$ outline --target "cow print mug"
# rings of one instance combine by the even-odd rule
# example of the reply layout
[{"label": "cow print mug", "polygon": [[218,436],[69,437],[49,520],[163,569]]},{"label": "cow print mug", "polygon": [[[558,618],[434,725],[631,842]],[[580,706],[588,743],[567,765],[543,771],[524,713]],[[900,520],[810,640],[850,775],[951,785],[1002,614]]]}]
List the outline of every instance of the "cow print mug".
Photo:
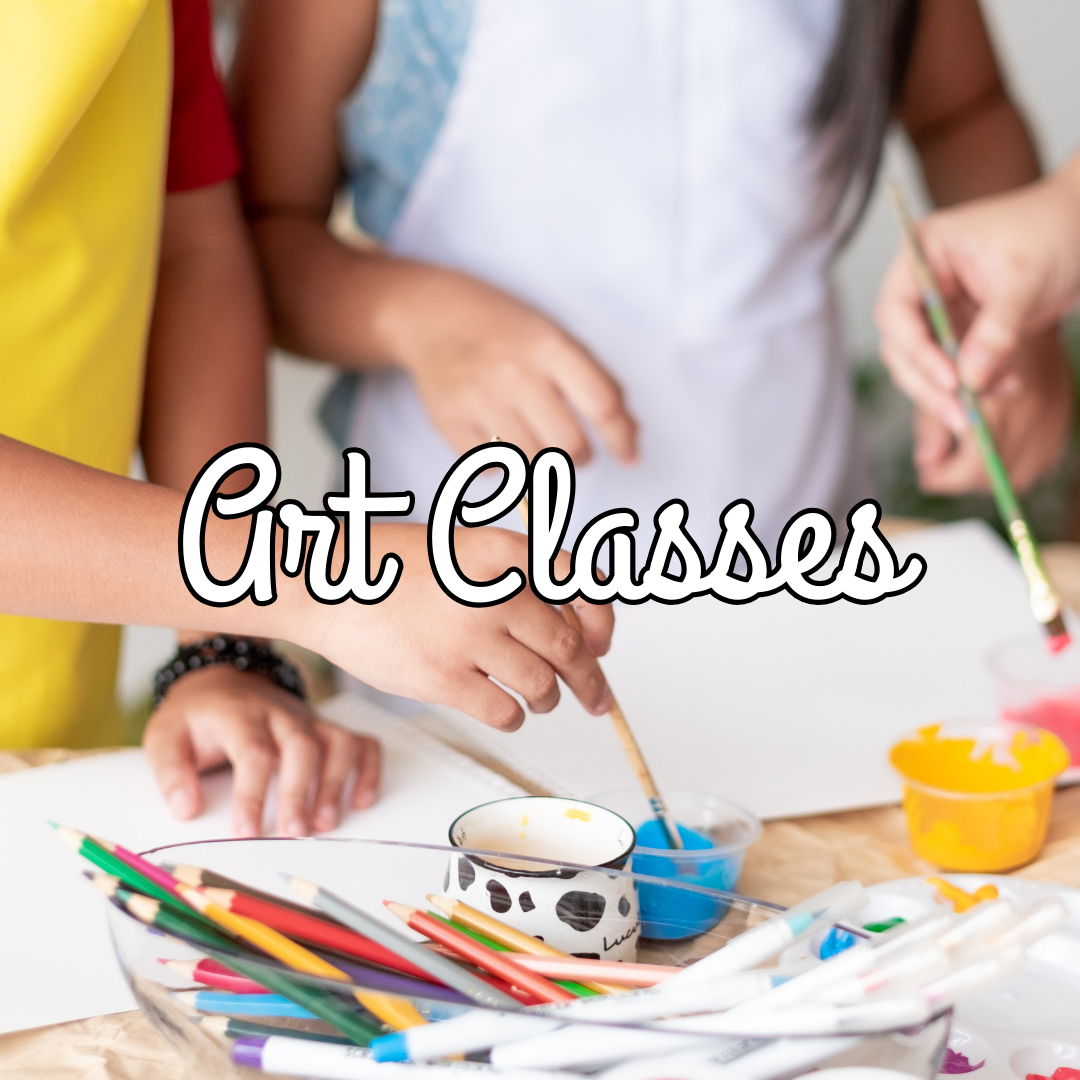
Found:
[{"label": "cow print mug", "polygon": [[[604,807],[566,798],[527,796],[490,802],[461,814],[449,828],[451,845],[494,853],[490,855],[451,855],[443,892],[567,953],[584,958],[632,961],[636,958],[640,921],[638,899],[633,880],[604,870],[625,869],[636,842],[635,831],[625,819]],[[577,870],[513,858],[517,855],[594,867],[590,870]]]}]

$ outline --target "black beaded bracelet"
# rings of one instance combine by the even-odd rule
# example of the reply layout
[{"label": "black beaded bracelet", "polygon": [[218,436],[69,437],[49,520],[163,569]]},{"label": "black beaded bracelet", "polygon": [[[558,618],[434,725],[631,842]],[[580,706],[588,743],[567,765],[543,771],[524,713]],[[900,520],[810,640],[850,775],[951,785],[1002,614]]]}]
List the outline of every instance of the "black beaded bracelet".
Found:
[{"label": "black beaded bracelet", "polygon": [[154,706],[159,707],[172,685],[187,673],[218,664],[228,664],[241,671],[264,675],[279,687],[305,701],[306,695],[301,676],[297,668],[268,645],[243,637],[217,635],[178,648],[173,658],[154,674]]}]

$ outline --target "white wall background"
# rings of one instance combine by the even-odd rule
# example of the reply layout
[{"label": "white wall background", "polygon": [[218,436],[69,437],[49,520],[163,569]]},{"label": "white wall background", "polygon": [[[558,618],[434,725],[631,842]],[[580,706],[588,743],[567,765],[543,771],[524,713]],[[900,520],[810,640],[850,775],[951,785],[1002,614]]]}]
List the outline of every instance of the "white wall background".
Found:
[{"label": "white wall background", "polygon": [[[1054,166],[1080,144],[1080,2],[1076,0],[982,0],[1009,84],[1034,129],[1045,166]],[[334,374],[328,367],[277,354],[271,360],[271,439],[283,465],[282,497],[295,497],[308,506],[318,506],[335,469],[335,452],[315,424],[314,409]],[[838,261],[836,269],[838,290],[850,356],[857,360],[873,353],[877,342],[871,315],[877,286],[897,244],[897,230],[882,190],[877,191],[859,233]],[[145,696],[150,676],[175,647],[171,631],[127,627],[119,683],[120,698],[130,704]],[[919,199],[918,173],[902,136],[892,137],[881,176],[897,175]]]}]

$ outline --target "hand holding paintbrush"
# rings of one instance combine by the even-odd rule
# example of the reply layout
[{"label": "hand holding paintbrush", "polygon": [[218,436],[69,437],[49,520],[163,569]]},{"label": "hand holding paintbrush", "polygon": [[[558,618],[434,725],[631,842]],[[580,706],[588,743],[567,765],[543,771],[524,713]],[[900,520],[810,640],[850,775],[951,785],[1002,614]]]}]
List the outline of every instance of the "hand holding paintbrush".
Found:
[{"label": "hand holding paintbrush", "polygon": [[[1034,617],[1043,625],[1051,652],[1059,652],[1069,644],[1071,639],[1062,618],[1063,606],[1044,570],[1033,535],[1015,493],[973,390],[961,381],[958,390],[959,399],[988,472],[997,508],[1014,547],[1028,585],[1030,606]],[[959,345],[945,304],[900,188],[894,181],[889,190],[912,256],[914,272],[925,310],[936,340],[948,357],[955,363],[959,352]]]},{"label": "hand holding paintbrush", "polygon": [[[608,714],[628,760],[648,801],[653,814],[661,826],[671,848],[680,850],[685,847],[676,824],[672,821],[643,754],[613,693]],[[582,626],[579,618],[571,603],[561,607],[562,615],[575,632],[582,634]],[[523,497],[517,506],[528,530],[529,523],[528,499]],[[492,441],[501,441],[496,435]]]}]

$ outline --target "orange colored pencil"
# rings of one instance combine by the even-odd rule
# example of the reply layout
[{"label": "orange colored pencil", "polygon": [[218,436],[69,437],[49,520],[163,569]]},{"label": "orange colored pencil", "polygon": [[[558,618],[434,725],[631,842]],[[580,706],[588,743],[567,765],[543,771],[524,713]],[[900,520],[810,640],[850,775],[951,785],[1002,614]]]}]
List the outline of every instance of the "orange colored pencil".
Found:
[{"label": "orange colored pencil", "polygon": [[542,976],[523,968],[509,958],[509,954],[496,952],[479,942],[416,908],[391,901],[384,901],[385,906],[411,928],[457,953],[460,957],[523,990],[543,1002],[559,1003],[577,1000],[576,996]]}]

